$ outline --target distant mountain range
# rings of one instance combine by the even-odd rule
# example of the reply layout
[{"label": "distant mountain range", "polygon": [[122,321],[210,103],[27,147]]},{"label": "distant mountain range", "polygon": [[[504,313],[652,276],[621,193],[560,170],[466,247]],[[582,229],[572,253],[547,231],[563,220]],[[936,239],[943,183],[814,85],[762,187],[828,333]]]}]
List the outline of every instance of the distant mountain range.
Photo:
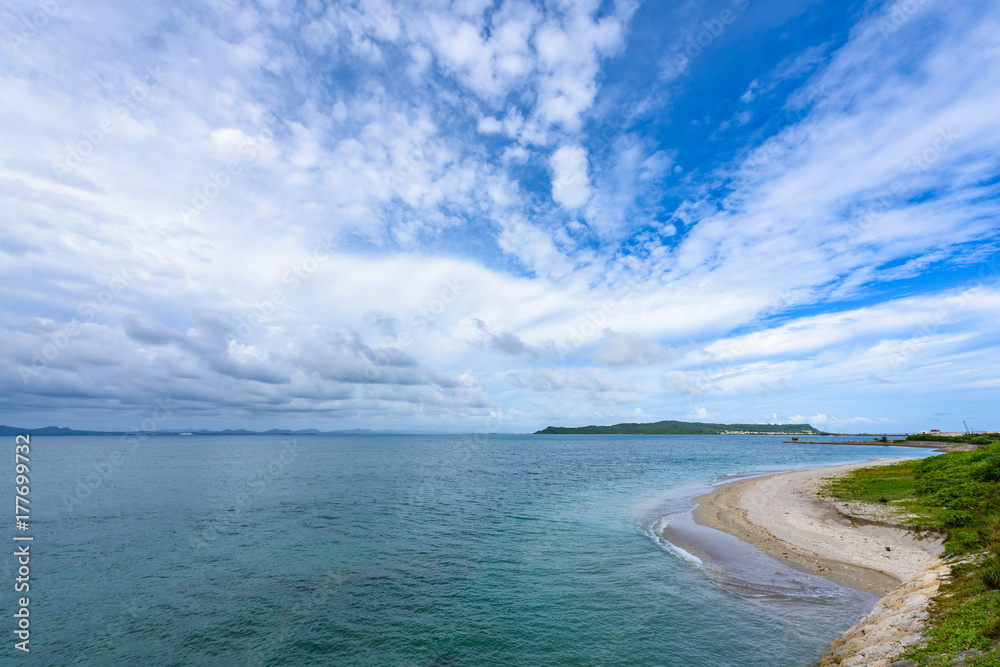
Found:
[{"label": "distant mountain range", "polygon": [[[627,423],[605,426],[563,427],[550,426],[535,433],[544,435],[559,434],[577,435],[582,434],[686,435],[714,435],[732,433],[794,435],[822,435],[826,434],[807,424],[718,424],[676,421],[661,421],[653,423]],[[148,435],[163,436],[191,435],[196,436],[236,436],[279,435],[302,436],[325,435],[430,435],[436,432],[424,431],[354,429],[326,431],[315,429],[272,429],[265,431],[254,431],[242,429],[209,430],[203,429],[193,430],[174,429],[144,432]],[[0,425],[0,437],[21,435],[44,436],[118,436],[131,434],[135,431],[112,431],[78,430],[64,427],[50,426],[32,429]]]},{"label": "distant mountain range", "polygon": [[535,433],[544,435],[565,434],[569,435],[590,434],[668,435],[714,435],[735,433],[744,434],[809,435],[820,435],[824,433],[807,424],[718,424],[667,420],[653,423],[625,423],[605,426],[559,427],[550,426]]},{"label": "distant mountain range", "polygon": [[[431,432],[417,431],[355,429],[328,431],[322,431],[315,429],[302,429],[298,430],[282,429],[272,429],[265,431],[253,431],[242,429],[228,429],[217,431],[199,429],[201,430],[161,430],[145,432],[149,435],[168,436],[186,435],[207,436],[218,436],[283,435],[307,436],[312,435],[382,435],[405,434],[411,435],[432,434]],[[77,430],[64,427],[51,426],[32,429],[0,425],[0,437],[21,435],[44,436],[119,436],[134,433],[134,431],[105,431]]]}]

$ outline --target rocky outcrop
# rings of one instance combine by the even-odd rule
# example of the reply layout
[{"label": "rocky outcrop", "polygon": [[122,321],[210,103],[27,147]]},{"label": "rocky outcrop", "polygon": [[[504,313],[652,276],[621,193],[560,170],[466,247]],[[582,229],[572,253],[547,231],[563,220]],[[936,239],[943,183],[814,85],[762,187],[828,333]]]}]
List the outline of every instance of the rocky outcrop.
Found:
[{"label": "rocky outcrop", "polygon": [[937,594],[944,578],[950,574],[950,565],[935,557],[921,567],[917,574],[889,592],[866,617],[847,631],[835,642],[817,664],[818,667],[901,667],[915,663],[901,660],[902,653],[923,639],[922,632],[926,626],[931,599]]}]

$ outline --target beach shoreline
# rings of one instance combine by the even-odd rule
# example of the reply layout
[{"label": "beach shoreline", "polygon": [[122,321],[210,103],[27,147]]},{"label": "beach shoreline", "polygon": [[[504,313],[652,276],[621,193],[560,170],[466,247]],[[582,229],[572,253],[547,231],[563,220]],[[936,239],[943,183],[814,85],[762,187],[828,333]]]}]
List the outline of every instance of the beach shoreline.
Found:
[{"label": "beach shoreline", "polygon": [[[919,538],[906,529],[883,522],[855,519],[834,501],[817,495],[818,488],[826,479],[844,474],[854,469],[910,459],[894,458],[855,464],[839,465],[741,479],[717,486],[709,493],[693,499],[699,504],[691,513],[695,523],[733,535],[792,568],[856,590],[883,596],[901,583],[914,577],[927,562],[944,551],[940,537]],[[687,551],[697,553],[699,546],[691,536],[678,534],[667,525],[662,534],[666,540]]]}]

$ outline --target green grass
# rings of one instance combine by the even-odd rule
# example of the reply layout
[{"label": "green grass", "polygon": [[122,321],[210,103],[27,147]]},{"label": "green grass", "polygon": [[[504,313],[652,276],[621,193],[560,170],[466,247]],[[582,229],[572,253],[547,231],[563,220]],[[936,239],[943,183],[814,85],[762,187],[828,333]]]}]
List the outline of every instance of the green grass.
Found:
[{"label": "green grass", "polygon": [[913,462],[904,462],[899,464],[859,470],[850,475],[839,478],[827,486],[827,493],[840,499],[879,503],[908,501],[911,505],[915,496]]},{"label": "green grass", "polygon": [[917,461],[857,470],[828,484],[823,492],[838,499],[891,504],[915,516],[905,521],[916,529],[946,533],[945,554],[963,558],[953,569],[953,574],[934,603],[926,643],[907,652],[907,657],[928,665],[947,664],[942,655],[951,656],[969,649],[987,652],[966,664],[972,667],[1000,667],[1000,513],[1000,443],[990,439],[991,443],[969,452],[951,452]]},{"label": "green grass", "polygon": [[911,434],[907,436],[906,440],[911,441],[926,441],[950,443],[963,443],[981,445],[991,444],[1000,440],[1000,435],[993,433],[986,434],[966,434],[955,436],[946,436],[926,434]]}]

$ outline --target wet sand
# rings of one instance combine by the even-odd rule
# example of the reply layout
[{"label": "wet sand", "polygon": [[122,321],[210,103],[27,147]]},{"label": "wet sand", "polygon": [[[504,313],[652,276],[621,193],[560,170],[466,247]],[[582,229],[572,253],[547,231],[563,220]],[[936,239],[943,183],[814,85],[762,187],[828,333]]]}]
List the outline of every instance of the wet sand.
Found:
[{"label": "wet sand", "polygon": [[[914,576],[927,561],[943,551],[940,538],[920,539],[904,529],[855,521],[840,511],[833,501],[817,496],[817,490],[825,479],[843,474],[853,469],[888,463],[907,459],[891,459],[882,461],[827,467],[735,481],[717,487],[710,493],[694,499],[699,504],[692,513],[695,523],[729,533],[753,545],[765,553],[799,571],[825,578],[842,586],[882,596],[901,582]],[[693,553],[700,549],[688,533],[680,534],[667,526],[664,532],[665,539]]]}]

